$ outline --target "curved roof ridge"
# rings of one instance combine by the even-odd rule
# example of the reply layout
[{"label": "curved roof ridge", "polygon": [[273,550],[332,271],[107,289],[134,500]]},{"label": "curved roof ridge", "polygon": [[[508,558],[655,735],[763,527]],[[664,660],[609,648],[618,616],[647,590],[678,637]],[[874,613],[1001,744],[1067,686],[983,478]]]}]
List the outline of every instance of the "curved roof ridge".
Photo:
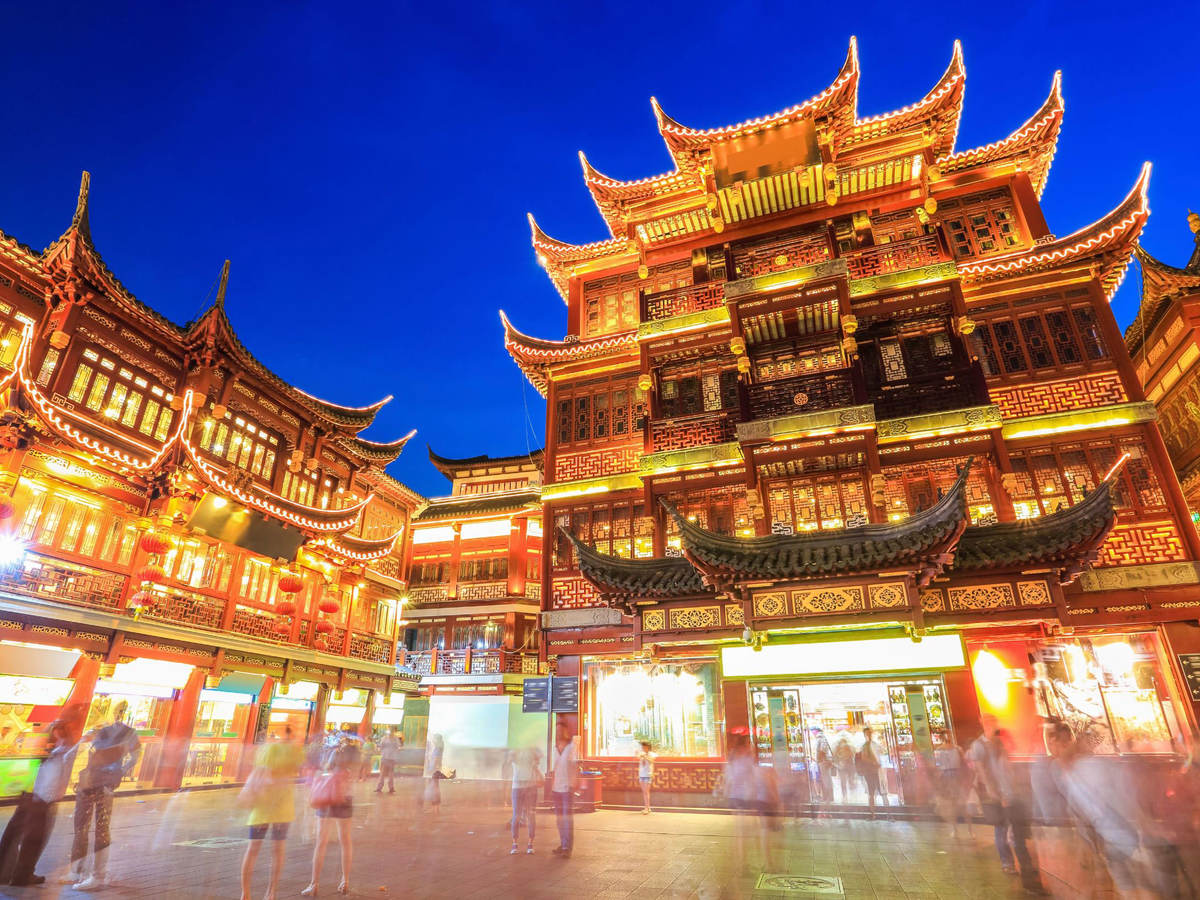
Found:
[{"label": "curved roof ridge", "polygon": [[581,574],[603,594],[621,598],[643,597],[650,598],[676,597],[712,593],[714,589],[704,583],[701,573],[685,557],[644,558],[640,559],[624,558],[601,553],[585,543],[569,529],[559,525],[558,530],[572,543],[578,555]]},{"label": "curved roof ridge", "polygon": [[519,463],[523,461],[539,467],[544,456],[544,448],[539,448],[527,453],[496,457],[484,454],[463,458],[455,458],[443,456],[436,453],[427,442],[427,450],[429,459],[432,465],[448,478],[453,478],[451,472],[456,469],[469,467],[486,463],[497,464]]},{"label": "curved roof ridge", "polygon": [[[1173,294],[1200,288],[1200,265],[1194,271],[1190,264],[1182,268],[1172,266],[1159,260],[1147,251],[1137,241],[1133,251],[1138,261],[1142,279],[1141,301],[1138,313],[1125,331],[1124,336],[1132,355],[1142,340],[1147,327],[1154,328]],[[1200,238],[1196,243],[1200,254]]]},{"label": "curved roof ridge", "polygon": [[941,134],[934,153],[952,151],[961,119],[966,73],[961,40],[954,40],[951,58],[944,73],[921,100],[890,112],[863,118],[856,118],[854,124],[856,130],[873,131],[883,126],[903,126],[929,116],[931,109],[936,112],[939,106],[944,104],[947,110],[953,110],[953,115],[947,118],[947,124],[951,126],[946,134]]},{"label": "curved roof ridge", "polygon": [[1043,193],[1056,149],[1065,110],[1065,104],[1061,89],[1062,71],[1057,69],[1053,77],[1050,92],[1037,111],[1007,137],[978,147],[946,154],[937,158],[936,163],[945,171],[952,171],[993,161],[1026,152],[1044,156],[1045,160],[1039,160],[1031,176],[1038,198]]}]

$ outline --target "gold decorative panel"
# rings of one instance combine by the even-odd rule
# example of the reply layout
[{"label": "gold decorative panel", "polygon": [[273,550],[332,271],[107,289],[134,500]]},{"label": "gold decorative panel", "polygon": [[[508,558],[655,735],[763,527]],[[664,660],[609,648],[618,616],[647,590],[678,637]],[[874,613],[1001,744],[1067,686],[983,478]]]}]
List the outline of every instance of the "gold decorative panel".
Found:
[{"label": "gold decorative panel", "polygon": [[907,594],[904,582],[891,582],[868,586],[868,591],[871,608],[894,608],[907,606]]},{"label": "gold decorative panel", "polygon": [[951,610],[988,610],[1016,606],[1016,600],[1011,586],[1006,584],[964,587],[951,587],[949,591]]},{"label": "gold decorative panel", "polygon": [[666,613],[662,610],[649,610],[642,613],[642,630],[647,631],[664,630],[666,627]]},{"label": "gold decorative panel", "polygon": [[1049,588],[1045,581],[1026,581],[1018,582],[1017,587],[1021,605],[1037,606],[1048,605],[1052,603],[1052,599]]},{"label": "gold decorative panel", "polygon": [[695,607],[669,610],[669,621],[671,630],[713,628],[721,627],[721,611],[719,607]]},{"label": "gold decorative panel", "polygon": [[773,617],[784,616],[788,615],[787,596],[785,592],[771,592],[754,595],[754,616],[759,617]]},{"label": "gold decorative panel", "polygon": [[725,607],[725,620],[727,625],[740,626],[745,625],[744,613],[741,604],[727,604]]},{"label": "gold decorative panel", "polygon": [[925,612],[940,612],[945,611],[946,607],[945,596],[943,590],[939,588],[929,588],[921,591],[919,596],[922,609]]},{"label": "gold decorative panel", "polygon": [[828,588],[792,591],[792,601],[796,614],[841,612],[865,609],[864,593],[862,587]]}]

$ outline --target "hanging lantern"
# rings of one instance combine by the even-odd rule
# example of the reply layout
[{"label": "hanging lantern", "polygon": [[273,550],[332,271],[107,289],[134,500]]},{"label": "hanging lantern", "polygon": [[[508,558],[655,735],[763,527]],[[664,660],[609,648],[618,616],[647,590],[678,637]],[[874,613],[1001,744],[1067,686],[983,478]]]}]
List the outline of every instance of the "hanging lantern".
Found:
[{"label": "hanging lantern", "polygon": [[301,577],[294,573],[288,572],[280,576],[278,583],[278,588],[282,593],[293,594],[299,592],[303,587],[303,581]]},{"label": "hanging lantern", "polygon": [[167,552],[171,546],[169,540],[161,535],[151,532],[145,534],[141,537],[140,544],[142,550],[149,554],[161,554]]},{"label": "hanging lantern", "polygon": [[8,498],[0,499],[0,520],[11,518],[15,510],[12,500]]},{"label": "hanging lantern", "polygon": [[333,625],[329,622],[325,620],[318,620],[314,625],[315,631],[319,634],[327,634],[333,631]]},{"label": "hanging lantern", "polygon": [[319,651],[323,651],[327,649],[328,643],[324,637],[318,637],[314,639],[312,644],[313,648]]},{"label": "hanging lantern", "polygon": [[281,621],[276,623],[273,630],[275,634],[284,637],[290,636],[291,630],[291,624]]},{"label": "hanging lantern", "polygon": [[131,609],[139,610],[154,606],[157,599],[154,594],[148,591],[138,591],[131,596],[128,604]]},{"label": "hanging lantern", "polygon": [[296,611],[296,605],[289,601],[284,601],[276,604],[276,610],[280,615],[287,616],[292,616]]},{"label": "hanging lantern", "polygon": [[139,581],[144,582],[163,582],[166,578],[166,573],[163,567],[152,563],[143,567],[138,574]]},{"label": "hanging lantern", "polygon": [[336,614],[340,609],[340,605],[337,600],[330,598],[326,598],[321,600],[318,606],[319,610],[323,613],[330,614]]}]

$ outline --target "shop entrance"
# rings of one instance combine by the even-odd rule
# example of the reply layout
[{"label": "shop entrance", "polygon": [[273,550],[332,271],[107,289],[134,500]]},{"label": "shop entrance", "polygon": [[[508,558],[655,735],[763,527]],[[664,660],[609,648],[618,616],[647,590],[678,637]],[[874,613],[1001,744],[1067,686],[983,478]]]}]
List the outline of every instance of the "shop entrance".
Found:
[{"label": "shop entrance", "polygon": [[[755,741],[759,763],[789,773],[780,783],[799,802],[845,805],[867,805],[869,787],[877,783],[876,804],[900,805],[915,801],[914,783],[918,756],[930,759],[949,731],[943,682],[939,676],[863,680],[829,681],[786,684],[757,684],[750,686]],[[870,753],[865,751],[868,735],[878,764],[878,779],[871,777]]]}]

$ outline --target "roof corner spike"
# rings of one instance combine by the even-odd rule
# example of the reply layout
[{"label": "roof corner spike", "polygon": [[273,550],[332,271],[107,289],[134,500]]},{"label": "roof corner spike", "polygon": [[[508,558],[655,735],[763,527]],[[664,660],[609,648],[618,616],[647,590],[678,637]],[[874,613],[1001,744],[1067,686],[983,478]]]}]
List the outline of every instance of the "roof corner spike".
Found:
[{"label": "roof corner spike", "polygon": [[859,70],[859,63],[857,45],[857,39],[855,35],[851,35],[849,41],[847,56],[842,68],[844,72],[852,72],[857,73]]},{"label": "roof corner spike", "polygon": [[75,211],[71,223],[71,227],[87,240],[91,241],[89,214],[90,173],[84,169],[82,173]]},{"label": "roof corner spike", "polygon": [[224,261],[219,281],[215,303],[214,305],[219,308],[224,308],[228,280],[230,265],[230,259]]}]

